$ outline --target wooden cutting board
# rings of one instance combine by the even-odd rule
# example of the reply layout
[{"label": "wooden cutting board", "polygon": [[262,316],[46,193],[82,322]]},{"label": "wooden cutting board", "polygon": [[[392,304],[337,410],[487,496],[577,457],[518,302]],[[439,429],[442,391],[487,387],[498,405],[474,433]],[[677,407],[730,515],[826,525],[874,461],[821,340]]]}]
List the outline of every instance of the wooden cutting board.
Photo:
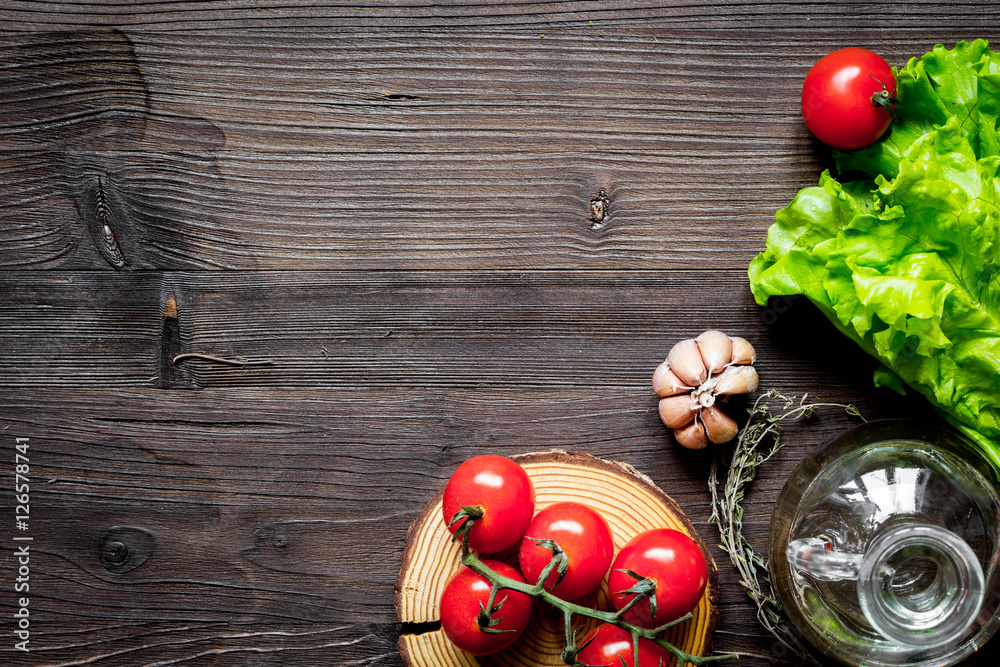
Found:
[{"label": "wooden cutting board", "polygon": [[[453,542],[441,516],[443,489],[427,504],[408,531],[395,593],[396,618],[405,625],[397,646],[407,667],[558,667],[564,665],[560,657],[564,636],[562,614],[546,604],[538,604],[534,618],[522,637],[509,649],[491,656],[477,658],[454,647],[435,623],[439,621],[438,602],[447,579],[460,568],[460,546]],[[709,584],[690,621],[669,630],[664,638],[692,655],[705,655],[710,651],[712,635],[717,621],[718,579],[716,566],[703,541],[675,502],[647,478],[630,466],[581,454],[556,450],[515,456],[531,478],[536,492],[536,511],[559,501],[575,501],[588,505],[606,517],[612,531],[616,552],[637,533],[654,528],[673,528],[689,534],[702,549],[709,567]],[[606,580],[599,590],[586,599],[589,606],[611,609]],[[577,617],[573,620],[588,632],[598,623],[594,620]],[[516,562],[516,549],[498,556],[509,562]]]}]

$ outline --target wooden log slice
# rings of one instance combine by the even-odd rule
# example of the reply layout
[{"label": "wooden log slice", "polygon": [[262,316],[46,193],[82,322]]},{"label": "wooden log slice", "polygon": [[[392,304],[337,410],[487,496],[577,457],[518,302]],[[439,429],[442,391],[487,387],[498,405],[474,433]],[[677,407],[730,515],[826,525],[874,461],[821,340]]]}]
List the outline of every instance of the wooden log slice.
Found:
[{"label": "wooden log slice", "polygon": [[[396,616],[404,628],[397,646],[407,667],[558,667],[564,665],[560,658],[564,637],[562,614],[546,604],[537,605],[534,617],[522,637],[509,649],[491,656],[476,658],[454,647],[440,630],[438,604],[446,581],[460,566],[460,546],[452,541],[442,518],[443,488],[426,506],[408,531],[395,593]],[[581,454],[551,451],[513,456],[526,470],[536,490],[536,511],[554,503],[569,500],[586,504],[601,513],[611,526],[616,552],[637,533],[654,528],[673,528],[689,534],[701,548],[709,567],[709,583],[690,620],[671,629],[664,638],[692,655],[708,655],[717,618],[718,582],[716,566],[703,542],[677,504],[646,477],[629,466]],[[600,589],[583,600],[588,606],[611,610],[606,578]],[[588,632],[596,625],[596,621],[578,617],[573,620]],[[516,565],[516,548],[497,556]]]}]

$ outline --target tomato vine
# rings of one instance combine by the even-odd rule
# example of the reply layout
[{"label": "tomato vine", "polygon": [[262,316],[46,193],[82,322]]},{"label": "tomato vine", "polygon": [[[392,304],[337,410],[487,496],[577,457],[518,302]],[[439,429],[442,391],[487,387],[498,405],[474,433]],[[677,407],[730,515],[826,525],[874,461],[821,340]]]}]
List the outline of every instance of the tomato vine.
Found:
[{"label": "tomato vine", "polygon": [[[510,590],[529,595],[548,603],[563,613],[565,628],[565,644],[560,658],[567,664],[588,667],[576,659],[581,647],[577,647],[577,630],[573,627],[572,620],[574,616],[582,616],[613,625],[628,632],[632,637],[635,660],[634,667],[639,667],[639,642],[643,639],[651,641],[663,648],[678,659],[678,664],[682,666],[688,663],[698,666],[714,661],[739,658],[737,654],[702,656],[691,655],[660,636],[667,630],[692,618],[691,612],[655,628],[645,628],[630,623],[623,619],[624,614],[655,590],[655,582],[650,579],[639,579],[634,588],[639,593],[617,611],[601,611],[562,599],[544,588],[544,584],[559,565],[558,553],[554,555],[539,577],[537,584],[530,584],[510,578],[494,570],[480,558],[476,552],[470,549],[468,532],[463,532],[461,563],[486,579],[491,585],[490,600],[494,599],[499,591]],[[480,625],[489,626],[497,620],[489,612],[480,618]]]}]

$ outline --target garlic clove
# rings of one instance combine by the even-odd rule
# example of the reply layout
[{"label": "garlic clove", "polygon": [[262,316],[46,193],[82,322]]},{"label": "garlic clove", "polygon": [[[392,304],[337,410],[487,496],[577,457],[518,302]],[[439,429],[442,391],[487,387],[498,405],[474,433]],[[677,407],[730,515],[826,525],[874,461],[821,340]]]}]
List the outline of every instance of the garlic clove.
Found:
[{"label": "garlic clove", "polygon": [[693,339],[687,339],[679,342],[673,346],[668,354],[666,361],[673,373],[682,381],[692,386],[700,386],[707,378],[707,372],[697,342]]},{"label": "garlic clove", "polygon": [[727,395],[744,394],[753,391],[758,387],[759,379],[756,369],[752,366],[730,366],[720,377],[715,386],[714,391],[716,395]]},{"label": "garlic clove", "polygon": [[659,403],[659,414],[661,419],[665,425],[672,429],[677,429],[685,426],[691,422],[695,417],[701,406],[688,395],[679,395],[670,397],[662,398]]},{"label": "garlic clove", "polygon": [[755,363],[756,357],[756,353],[754,348],[746,339],[739,337],[731,337],[732,345],[732,359],[730,363],[734,365],[751,365]]},{"label": "garlic clove", "polygon": [[672,396],[691,391],[694,387],[687,386],[671,371],[668,363],[665,361],[655,369],[652,379],[652,387],[654,392],[662,398]]},{"label": "garlic clove", "polygon": [[697,419],[690,424],[680,429],[674,430],[674,436],[678,443],[689,449],[704,449],[708,444],[708,439],[703,426]]},{"label": "garlic clove", "polygon": [[709,440],[716,444],[721,444],[730,441],[736,436],[738,429],[736,422],[716,406],[714,405],[701,411],[701,419],[704,425]]},{"label": "garlic clove", "polygon": [[695,339],[704,362],[710,376],[721,370],[732,360],[732,340],[725,333],[715,330],[710,330],[701,334]]}]

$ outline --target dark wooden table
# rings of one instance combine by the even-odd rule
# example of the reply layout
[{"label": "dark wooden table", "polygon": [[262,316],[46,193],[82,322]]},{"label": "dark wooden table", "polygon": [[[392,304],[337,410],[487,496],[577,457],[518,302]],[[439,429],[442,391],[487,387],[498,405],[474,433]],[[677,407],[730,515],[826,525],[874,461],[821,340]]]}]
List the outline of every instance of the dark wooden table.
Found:
[{"label": "dark wooden table", "polygon": [[[0,323],[0,432],[3,453],[0,663],[11,665],[400,665],[392,593],[407,526],[457,464],[472,455],[562,448],[625,461],[650,476],[678,501],[714,549],[706,476],[712,454],[682,451],[659,421],[648,378],[674,342],[713,327],[756,343],[762,387],[857,404],[870,418],[925,412],[924,403],[873,389],[871,362],[806,304],[783,301],[761,309],[750,298],[745,272],[777,210],[817,177],[829,158],[803,127],[797,107],[801,81],[814,60],[842,45],[866,45],[899,66],[940,42],[995,36],[1000,18],[987,2],[763,2],[758,0],[498,3],[160,2],[150,4],[8,1],[0,7]],[[787,475],[809,449],[851,425],[848,416],[829,411],[789,436],[787,448],[765,466],[747,502],[747,535],[763,550],[772,505]],[[782,655],[758,623],[725,555],[715,548],[723,594],[716,649],[744,653],[743,665],[762,665]],[[15,536],[30,536],[30,654],[16,651],[13,615],[18,608]],[[30,520],[26,531],[14,530],[15,438],[30,439]],[[998,650],[988,646],[974,664],[996,665]],[[271,365],[225,364],[188,353]]]}]

